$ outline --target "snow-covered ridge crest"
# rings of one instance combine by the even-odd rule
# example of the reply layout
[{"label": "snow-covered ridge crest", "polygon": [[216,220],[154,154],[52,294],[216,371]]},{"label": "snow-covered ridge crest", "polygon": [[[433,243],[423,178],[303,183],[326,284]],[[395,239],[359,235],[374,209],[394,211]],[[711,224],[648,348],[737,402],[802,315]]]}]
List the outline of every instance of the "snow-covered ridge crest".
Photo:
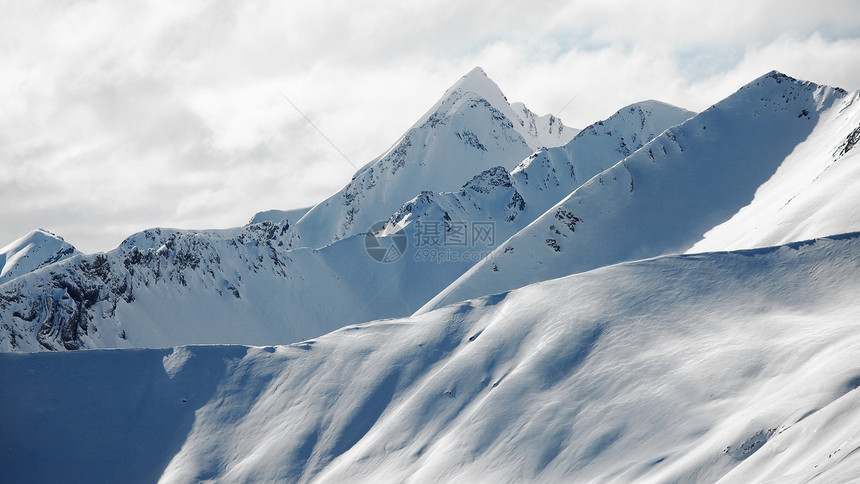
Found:
[{"label": "snow-covered ridge crest", "polygon": [[447,227],[453,222],[493,222],[497,242],[503,241],[527,225],[594,175],[608,168],[664,131],[692,117],[695,113],[657,101],[642,101],[625,107],[606,119],[588,126],[564,146],[538,149],[509,172],[501,166],[489,168],[465,182],[458,191],[440,193],[426,190],[403,205],[388,221],[404,228],[416,222]]},{"label": "snow-covered ridge crest", "polygon": [[522,119],[511,106],[497,85],[479,68],[475,68],[446,91],[445,95],[386,152],[360,169],[343,189],[314,207],[296,223],[295,229],[304,245],[318,248],[345,237],[363,232],[376,222],[387,219],[405,203],[423,190],[441,192],[457,190],[465,180],[486,169],[499,165],[509,169],[541,146],[559,146],[565,144],[576,134],[576,130],[566,130],[557,118],[537,118],[524,108],[518,111],[529,119]]},{"label": "snow-covered ridge crest", "polygon": [[843,96],[840,102],[825,110],[812,133],[792,151],[770,179],[758,189],[752,201],[727,221],[708,231],[688,252],[700,252],[718,249],[734,249],[782,244],[789,241],[860,229],[860,162],[860,154],[854,147],[860,139],[860,98],[860,90],[849,96]]},{"label": "snow-covered ridge crest", "polygon": [[[666,131],[612,167],[596,175],[526,228],[503,243],[424,307],[421,311],[484,294],[499,292],[535,282],[629,260],[685,251],[700,241],[707,231],[724,222],[752,201],[757,189],[772,177],[787,157],[817,129],[829,130],[833,128],[825,122],[831,109],[840,109],[839,101],[848,95],[844,90],[797,80],[774,71],[760,77],[705,111]],[[830,226],[851,230],[849,219],[841,218]],[[810,236],[829,235],[812,232]]]},{"label": "snow-covered ridge crest", "polygon": [[575,136],[580,130],[565,126],[562,120],[551,114],[540,116],[531,111],[521,102],[510,103],[499,87],[486,73],[481,67],[475,67],[447,90],[440,100],[425,113],[412,127],[416,128],[428,123],[434,124],[456,110],[456,106],[466,100],[476,101],[483,100],[489,103],[502,116],[514,122],[514,127],[533,149],[563,145]]}]

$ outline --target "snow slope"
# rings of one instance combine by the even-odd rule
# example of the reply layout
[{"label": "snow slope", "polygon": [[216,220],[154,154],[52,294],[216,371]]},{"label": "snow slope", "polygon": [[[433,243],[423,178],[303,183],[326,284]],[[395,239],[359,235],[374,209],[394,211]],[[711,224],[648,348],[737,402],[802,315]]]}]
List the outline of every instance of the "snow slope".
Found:
[{"label": "snow slope", "polygon": [[757,190],[752,201],[729,220],[707,232],[703,240],[694,245],[688,252],[737,249],[767,246],[860,229],[860,150],[854,149],[860,141],[860,90],[824,113],[810,136],[796,147],[780,166],[772,177]]},{"label": "snow slope", "polygon": [[0,250],[0,285],[21,275],[26,274],[40,268],[68,258],[79,253],[72,245],[64,241],[63,238],[42,229],[38,229],[31,232],[19,239],[12,242]]},{"label": "snow slope", "polygon": [[494,82],[479,68],[475,68],[451,87],[439,101],[385,153],[359,170],[347,186],[313,208],[297,222],[295,228],[304,246],[318,248],[344,237],[365,232],[373,223],[386,220],[405,203],[423,190],[440,192],[457,190],[464,181],[485,169],[500,165],[510,169],[536,149],[545,146],[559,146],[568,142],[578,131],[563,126],[559,119],[549,116],[539,118],[522,106],[515,111]]},{"label": "snow slope", "polygon": [[531,218],[536,218],[568,195],[576,188],[597,174],[616,164],[670,127],[680,124],[696,114],[690,111],[657,101],[649,100],[624,107],[605,120],[599,121],[585,128],[566,146],[539,150],[517,166],[511,174],[525,200],[543,200],[538,205],[539,212]]},{"label": "snow slope", "polygon": [[438,225],[457,223],[492,222],[497,244],[519,231],[596,174],[612,166],[668,128],[681,123],[696,113],[655,101],[644,101],[623,108],[605,120],[593,124],[585,128],[564,146],[539,149],[509,172],[502,165],[490,168],[473,177],[457,191],[440,193],[426,190],[405,204],[390,218],[390,222],[406,228],[411,224]]},{"label": "snow slope", "polygon": [[[535,282],[625,261],[688,250],[701,240],[706,232],[731,218],[752,201],[762,185],[769,181],[792,153],[818,129],[828,133],[834,131],[832,111],[842,109],[842,100],[849,96],[844,90],[796,80],[777,72],[771,72],[752,82],[724,100],[676,127],[668,130],[611,168],[599,174],[577,189],[561,202],[501,245],[423,307],[423,311],[481,295],[500,292]],[[828,227],[844,232],[856,227],[850,218],[830,221]],[[852,187],[846,182],[836,188],[850,192]],[[850,202],[854,194],[838,198],[841,203]],[[851,208],[845,207],[840,212],[850,214]]]},{"label": "snow slope", "polygon": [[179,347],[170,349],[0,355],[0,448],[0,466],[8,480],[33,482],[150,481],[161,475],[161,482],[305,482],[451,481],[634,482],[844,482],[859,478],[860,367],[855,352],[860,340],[860,234],[855,233],[767,249],[663,257],[611,266],[451,306],[416,317],[350,326],[316,339],[281,347]]}]

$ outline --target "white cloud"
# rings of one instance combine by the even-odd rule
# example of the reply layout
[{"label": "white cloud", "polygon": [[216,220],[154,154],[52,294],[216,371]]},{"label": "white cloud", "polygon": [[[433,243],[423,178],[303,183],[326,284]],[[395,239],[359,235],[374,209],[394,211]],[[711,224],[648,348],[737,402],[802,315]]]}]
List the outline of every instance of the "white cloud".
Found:
[{"label": "white cloud", "polygon": [[632,102],[650,97],[701,110],[772,68],[799,77],[852,89],[860,88],[860,64],[856,56],[860,42],[860,9],[854,1],[784,2],[617,2],[506,2],[502,5],[448,0],[356,6],[354,2],[252,2],[203,1],[127,3],[96,1],[71,3],[21,2],[6,7],[0,22],[0,99],[0,246],[39,226],[58,232],[84,251],[108,250],[133,231],[156,225],[196,228],[239,226],[258,210],[310,205],[343,186],[355,170],[280,95],[285,93],[359,167],[386,149],[463,73],[480,64],[512,100],[523,101],[537,112],[557,112],[576,94],[561,116],[571,125],[582,127]]}]

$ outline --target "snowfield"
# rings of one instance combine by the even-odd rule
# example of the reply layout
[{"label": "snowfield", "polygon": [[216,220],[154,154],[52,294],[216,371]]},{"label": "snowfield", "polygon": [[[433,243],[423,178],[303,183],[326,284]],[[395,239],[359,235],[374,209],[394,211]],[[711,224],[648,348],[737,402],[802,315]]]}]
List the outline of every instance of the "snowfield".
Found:
[{"label": "snowfield", "polygon": [[776,247],[744,251],[672,256],[616,265],[454,305],[419,316],[347,327],[313,340],[277,347],[218,346],[0,355],[2,399],[0,445],[5,478],[15,482],[91,481],[232,482],[512,481],[641,482],[842,482],[859,478],[860,365],[855,352],[860,340],[860,233]]}]

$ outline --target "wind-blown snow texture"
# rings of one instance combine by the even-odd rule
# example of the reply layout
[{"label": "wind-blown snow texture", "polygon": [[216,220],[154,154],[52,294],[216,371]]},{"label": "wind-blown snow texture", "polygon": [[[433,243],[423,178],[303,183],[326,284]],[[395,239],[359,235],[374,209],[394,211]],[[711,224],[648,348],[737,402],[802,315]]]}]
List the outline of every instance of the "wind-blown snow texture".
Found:
[{"label": "wind-blown snow texture", "polygon": [[278,347],[179,347],[170,349],[0,355],[0,429],[0,466],[10,481],[45,482],[139,481],[186,482],[214,480],[222,482],[534,481],[709,482],[845,482],[860,477],[858,429],[860,370],[855,350],[860,342],[860,233],[747,251],[673,256],[617,265],[451,306],[416,317],[347,327],[314,340]]},{"label": "wind-blown snow texture", "polygon": [[[751,203],[762,185],[770,180],[779,185],[774,175],[803,142],[825,131],[830,138],[848,135],[844,120],[833,113],[844,109],[848,92],[794,79],[774,71],[740,89],[734,94],[678,126],[671,128],[619,163],[588,181],[526,228],[510,238],[421,309],[426,310],[473,297],[498,292],[623,261],[686,251],[703,239],[707,231],[723,223]],[[802,223],[807,230],[794,230],[789,233],[811,237],[860,229],[851,203],[858,197],[849,182],[843,182],[844,195],[840,195],[827,213],[835,217],[827,222],[801,222],[810,212],[791,211],[781,218],[782,225]],[[795,194],[818,173],[814,168],[786,191]],[[827,158],[837,148],[825,145]],[[851,112],[854,125],[858,122],[856,108]],[[722,249],[721,244],[709,244],[709,250]],[[817,184],[826,190],[828,185],[823,181]],[[807,162],[790,160],[789,165]]]}]

